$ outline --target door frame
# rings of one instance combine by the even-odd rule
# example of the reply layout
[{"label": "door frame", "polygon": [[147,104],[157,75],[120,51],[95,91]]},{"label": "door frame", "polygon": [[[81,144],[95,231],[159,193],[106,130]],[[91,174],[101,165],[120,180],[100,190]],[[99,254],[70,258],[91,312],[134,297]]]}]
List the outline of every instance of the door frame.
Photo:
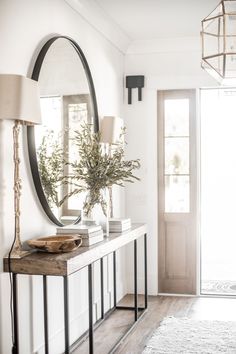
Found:
[{"label": "door frame", "polygon": [[[198,116],[199,91],[195,89],[177,89],[175,90],[163,90],[157,91],[158,101],[158,171],[158,255],[158,292],[166,294],[174,293],[186,295],[199,295],[200,286],[199,279],[200,281],[199,256],[200,255],[199,248],[199,227],[197,227],[199,219],[199,141],[199,121]],[[164,95],[166,92],[166,96],[180,98],[188,97],[191,101],[190,112],[190,125],[189,129],[190,143],[190,150],[189,155],[191,156],[190,163],[190,213],[185,214],[193,215],[193,219],[190,224],[194,223],[193,240],[193,245],[191,245],[191,240],[185,242],[190,244],[189,249],[194,253],[193,258],[194,265],[187,265],[186,278],[185,280],[177,277],[175,281],[175,286],[163,285],[160,290],[160,286],[164,281],[163,275],[167,276],[168,272],[166,269],[166,261],[167,257],[166,252],[166,246],[163,246],[165,237],[166,227],[164,220],[164,181]],[[182,283],[186,285],[182,286],[186,291],[181,292],[181,286],[178,289],[178,283]],[[188,288],[187,284],[187,277],[192,283]],[[180,220],[185,213],[178,213]],[[187,262],[191,263],[187,256]],[[197,169],[193,175],[194,168]],[[182,252],[188,253],[186,250]]]}]

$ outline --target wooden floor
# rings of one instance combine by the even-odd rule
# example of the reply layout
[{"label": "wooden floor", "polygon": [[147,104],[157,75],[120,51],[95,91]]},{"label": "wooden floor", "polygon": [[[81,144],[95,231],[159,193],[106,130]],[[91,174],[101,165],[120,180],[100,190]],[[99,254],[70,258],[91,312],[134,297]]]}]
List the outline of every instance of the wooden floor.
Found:
[{"label": "wooden floor", "polygon": [[[154,330],[158,327],[163,318],[167,316],[184,317],[197,319],[220,320],[236,320],[236,298],[210,298],[202,297],[200,298],[190,297],[150,296],[148,311],[129,335],[114,353],[119,354],[137,354],[142,353],[146,343]],[[124,311],[120,310],[113,313],[95,332],[95,354],[107,354],[114,344],[124,332],[133,319],[133,313],[129,311]],[[88,354],[88,343],[86,340],[73,354]],[[123,305],[131,302],[132,297],[128,296],[124,299]],[[140,297],[140,305],[142,301],[142,297]]]}]

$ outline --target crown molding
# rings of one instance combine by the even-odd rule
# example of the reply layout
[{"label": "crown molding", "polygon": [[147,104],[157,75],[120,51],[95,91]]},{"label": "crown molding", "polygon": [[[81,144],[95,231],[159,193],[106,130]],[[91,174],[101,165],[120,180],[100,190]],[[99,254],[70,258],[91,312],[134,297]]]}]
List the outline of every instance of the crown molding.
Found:
[{"label": "crown molding", "polygon": [[201,52],[201,45],[200,34],[199,36],[185,37],[162,38],[158,38],[149,40],[137,40],[132,42],[129,46],[126,54],[129,55],[136,54],[136,55],[160,53],[164,53],[191,52]]},{"label": "crown molding", "polygon": [[112,19],[106,13],[98,4],[95,0],[63,0],[72,8],[85,20],[94,28],[105,38],[123,54],[126,54],[128,47],[131,42],[131,40]]}]

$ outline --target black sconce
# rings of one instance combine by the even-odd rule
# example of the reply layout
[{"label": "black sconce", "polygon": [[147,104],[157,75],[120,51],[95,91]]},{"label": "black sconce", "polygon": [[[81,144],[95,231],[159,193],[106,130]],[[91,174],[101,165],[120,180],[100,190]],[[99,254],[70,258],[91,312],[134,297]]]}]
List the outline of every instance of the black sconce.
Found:
[{"label": "black sconce", "polygon": [[132,102],[132,88],[138,88],[138,100],[141,101],[142,99],[142,89],[144,86],[144,76],[142,75],[138,75],[140,76],[126,76],[126,88],[128,88],[128,104],[131,104]]}]

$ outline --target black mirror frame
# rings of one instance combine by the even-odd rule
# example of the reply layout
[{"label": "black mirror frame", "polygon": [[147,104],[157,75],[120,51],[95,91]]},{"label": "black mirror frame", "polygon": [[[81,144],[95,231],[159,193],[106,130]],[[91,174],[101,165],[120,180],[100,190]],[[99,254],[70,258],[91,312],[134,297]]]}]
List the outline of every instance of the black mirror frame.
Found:
[{"label": "black mirror frame", "polygon": [[[31,78],[36,81],[38,81],[42,65],[46,54],[52,44],[58,39],[62,38],[68,40],[74,48],[78,55],[81,61],[84,68],[88,83],[92,102],[94,118],[94,130],[96,133],[99,129],[99,124],[97,104],[95,90],[90,69],[85,56],[83,52],[79,46],[74,40],[69,37],[60,35],[53,37],[46,42],[39,53],[34,66],[33,71]],[[63,224],[56,218],[51,209],[45,196],[41,182],[38,167],[37,156],[36,152],[35,139],[34,126],[27,126],[27,136],[29,157],[32,175],[37,194],[43,208],[46,214],[51,221],[55,224],[59,226],[63,226]],[[75,224],[79,222],[81,218],[79,215],[75,223]]]}]

